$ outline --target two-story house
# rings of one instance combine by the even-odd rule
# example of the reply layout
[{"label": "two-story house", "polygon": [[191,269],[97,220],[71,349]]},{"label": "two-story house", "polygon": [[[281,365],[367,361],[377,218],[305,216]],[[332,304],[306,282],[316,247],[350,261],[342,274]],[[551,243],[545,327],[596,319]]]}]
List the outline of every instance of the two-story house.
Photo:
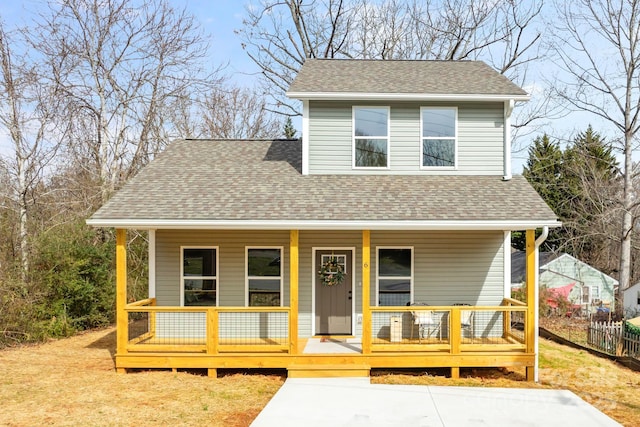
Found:
[{"label": "two-story house", "polygon": [[[220,368],[285,368],[291,376],[368,375],[372,368],[416,367],[449,367],[454,378],[463,367],[499,366],[522,367],[533,380],[536,366],[536,306],[510,299],[510,231],[527,229],[528,301],[536,301],[535,228],[558,226],[555,215],[522,177],[510,174],[510,117],[514,103],[529,99],[525,92],[482,62],[308,60],[286,94],[302,102],[302,140],[180,140],[173,143],[88,220],[91,225],[117,229],[117,335],[116,368],[207,368],[212,376]],[[126,229],[149,230],[149,298],[131,303],[127,298]]]}]

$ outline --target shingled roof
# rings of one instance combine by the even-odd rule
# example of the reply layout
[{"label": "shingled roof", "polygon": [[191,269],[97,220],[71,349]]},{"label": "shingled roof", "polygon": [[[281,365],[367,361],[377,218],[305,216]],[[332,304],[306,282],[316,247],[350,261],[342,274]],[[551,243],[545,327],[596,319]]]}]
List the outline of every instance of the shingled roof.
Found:
[{"label": "shingled roof", "polygon": [[501,97],[521,100],[528,99],[528,95],[525,91],[481,61],[370,60],[307,59],[287,92],[289,97],[303,99],[319,95],[360,94],[370,96],[385,94],[404,94],[414,96],[454,96]]},{"label": "shingled roof", "polygon": [[370,228],[427,227],[451,224],[452,228],[461,227],[469,221],[477,229],[480,222],[488,228],[553,225],[557,218],[540,197],[521,176],[505,182],[498,176],[301,175],[301,145],[299,140],[248,141],[244,140],[179,140],[170,144],[168,148],[119,191],[89,219],[88,223],[98,226],[149,227],[214,226],[221,224],[249,227],[253,224],[270,224],[274,228],[312,228],[323,222],[345,228],[366,226]]}]

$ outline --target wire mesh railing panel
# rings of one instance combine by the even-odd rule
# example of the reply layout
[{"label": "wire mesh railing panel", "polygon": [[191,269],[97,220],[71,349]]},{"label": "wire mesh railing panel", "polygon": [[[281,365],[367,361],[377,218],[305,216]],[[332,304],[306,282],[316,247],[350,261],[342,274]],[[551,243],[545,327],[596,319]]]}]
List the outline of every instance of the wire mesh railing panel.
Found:
[{"label": "wire mesh railing panel", "polygon": [[154,344],[172,345],[196,345],[205,344],[207,336],[206,323],[206,312],[202,311],[200,312],[163,312],[151,313],[155,318],[155,335],[153,341]]},{"label": "wire mesh railing panel", "polygon": [[387,344],[445,344],[449,342],[448,337],[448,311],[437,310],[393,311],[378,311],[372,310],[372,344],[386,345]]},{"label": "wire mesh railing panel", "polygon": [[150,329],[150,325],[149,321],[150,317],[150,313],[146,312],[128,312],[128,336],[129,340],[144,339],[149,337]]},{"label": "wire mesh railing panel", "polygon": [[219,343],[224,345],[249,346],[270,346],[287,344],[289,337],[289,313],[285,311],[258,311],[244,312],[240,311],[229,312],[223,311],[219,313]]},{"label": "wire mesh railing panel", "polygon": [[[511,320],[508,331],[507,331],[510,336],[517,341],[521,343],[525,342],[526,337],[524,325],[524,321],[520,322],[515,322]],[[520,312],[516,312],[512,314],[520,314]],[[524,314],[522,317],[524,318]]]},{"label": "wire mesh railing panel", "polygon": [[462,309],[460,312],[461,332],[461,344],[505,344],[504,333],[504,312],[500,311]]}]

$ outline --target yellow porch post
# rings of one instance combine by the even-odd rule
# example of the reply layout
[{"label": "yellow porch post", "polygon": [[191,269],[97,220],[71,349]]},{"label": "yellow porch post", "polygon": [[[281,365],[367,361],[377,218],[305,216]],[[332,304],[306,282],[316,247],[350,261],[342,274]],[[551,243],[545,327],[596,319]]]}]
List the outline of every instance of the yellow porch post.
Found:
[{"label": "yellow porch post", "polygon": [[[526,293],[527,304],[526,321],[526,351],[530,354],[536,352],[535,341],[537,332],[535,319],[537,315],[535,311],[536,307],[536,286],[535,279],[536,275],[535,268],[536,263],[535,260],[536,255],[535,246],[535,230],[530,229],[526,231]],[[528,381],[535,381],[535,367],[526,367],[526,376]]]},{"label": "yellow porch post", "polygon": [[362,354],[371,354],[371,325],[370,294],[370,263],[371,259],[370,236],[370,230],[363,230],[362,233],[362,313],[363,317],[362,328]]},{"label": "yellow porch post", "polygon": [[298,354],[298,322],[299,300],[299,230],[290,230],[290,270],[289,274],[290,296],[290,305],[289,334],[290,347],[288,352],[291,354]]},{"label": "yellow porch post", "polygon": [[[126,243],[127,233],[125,229],[116,229],[116,314],[117,336],[117,355],[122,355],[126,354],[126,348],[128,337],[128,316],[125,310],[127,300],[127,258]],[[117,359],[116,362],[116,368],[118,373],[126,373],[125,369],[117,367]]]},{"label": "yellow porch post", "polygon": [[[460,354],[460,348],[462,335],[461,316],[461,310],[457,307],[453,307],[450,312],[450,342],[451,354],[458,355]],[[458,379],[460,374],[460,366],[451,366],[451,379]]]}]

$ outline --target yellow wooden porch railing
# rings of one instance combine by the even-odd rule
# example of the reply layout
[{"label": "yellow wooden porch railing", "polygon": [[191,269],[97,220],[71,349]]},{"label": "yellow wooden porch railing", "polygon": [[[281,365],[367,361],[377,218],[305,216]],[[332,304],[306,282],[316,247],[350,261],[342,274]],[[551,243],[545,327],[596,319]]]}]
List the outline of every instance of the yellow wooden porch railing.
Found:
[{"label": "yellow wooden porch railing", "polygon": [[[156,299],[150,298],[129,304],[125,307],[128,323],[126,352],[165,352],[218,354],[267,352],[290,353],[291,344],[290,327],[291,309],[287,307],[180,307],[156,306]],[[527,305],[507,297],[500,306],[433,306],[371,307],[370,339],[372,352],[410,352],[456,354],[468,352],[527,352]]]},{"label": "yellow wooden porch railing", "polygon": [[507,351],[526,352],[526,319],[527,305],[514,299],[504,299],[501,306],[417,306],[395,307],[371,307],[371,352],[432,352],[454,354],[460,354],[466,352],[503,352]]},{"label": "yellow wooden porch railing", "polygon": [[289,324],[290,320],[290,307],[180,307],[156,306],[156,300],[151,298],[129,304],[124,308],[128,318],[127,343],[126,352],[158,352],[203,353],[213,355],[223,353],[271,352],[288,353],[290,348]]}]

